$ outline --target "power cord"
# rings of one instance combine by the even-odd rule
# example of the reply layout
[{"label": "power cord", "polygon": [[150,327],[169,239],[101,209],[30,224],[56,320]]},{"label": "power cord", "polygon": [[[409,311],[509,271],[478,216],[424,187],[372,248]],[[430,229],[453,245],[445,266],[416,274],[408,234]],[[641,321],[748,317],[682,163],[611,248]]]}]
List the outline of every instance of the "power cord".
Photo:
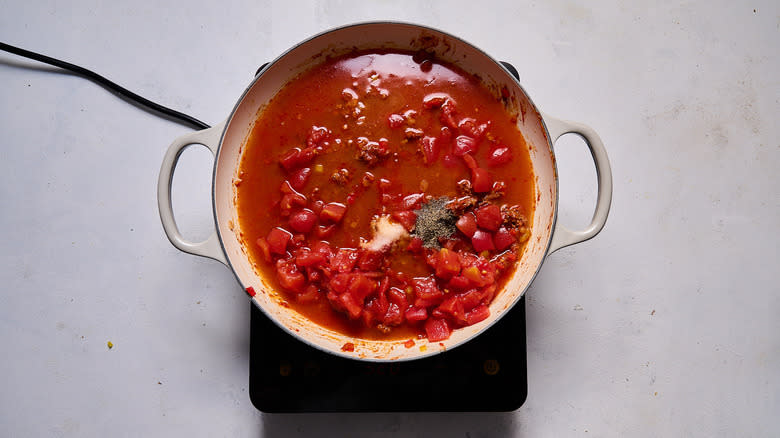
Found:
[{"label": "power cord", "polygon": [[173,120],[193,127],[197,129],[206,129],[211,126],[188,115],[155,103],[126,89],[98,74],[83,67],[57,59],[13,46],[0,42],[0,49],[14,54],[67,70],[99,84],[105,88],[129,100],[144,106]]}]

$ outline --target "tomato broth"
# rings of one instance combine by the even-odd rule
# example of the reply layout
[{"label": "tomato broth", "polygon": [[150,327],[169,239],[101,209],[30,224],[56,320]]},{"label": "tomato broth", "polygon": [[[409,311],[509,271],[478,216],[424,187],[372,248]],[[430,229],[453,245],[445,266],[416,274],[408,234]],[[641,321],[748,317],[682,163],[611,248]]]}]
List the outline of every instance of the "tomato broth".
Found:
[{"label": "tomato broth", "polygon": [[517,115],[508,112],[502,101],[473,76],[424,52],[373,51],[332,58],[299,76],[285,85],[259,114],[243,148],[239,171],[234,181],[241,239],[257,271],[285,298],[289,306],[316,323],[348,335],[368,339],[399,339],[420,336],[436,342],[448,338],[452,330],[479,322],[490,316],[489,305],[514,270],[529,237],[535,197],[534,178],[527,145],[517,126]]}]

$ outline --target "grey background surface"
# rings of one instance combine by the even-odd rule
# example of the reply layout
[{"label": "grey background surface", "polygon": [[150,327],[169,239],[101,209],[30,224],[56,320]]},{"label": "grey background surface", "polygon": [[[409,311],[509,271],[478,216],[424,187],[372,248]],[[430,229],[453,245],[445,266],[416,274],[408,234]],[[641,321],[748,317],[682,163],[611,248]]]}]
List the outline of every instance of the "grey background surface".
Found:
[{"label": "grey background surface", "polygon": [[[608,225],[596,239],[551,255],[527,295],[529,399],[517,412],[460,414],[266,415],[257,412],[248,399],[248,303],[228,269],[218,263],[179,253],[162,233],[156,206],[156,178],[166,146],[190,129],[137,109],[87,80],[0,52],[0,353],[0,428],[3,436],[449,436],[776,436],[780,427],[780,288],[778,284],[780,204],[779,53],[780,5],[773,1],[573,2],[257,1],[229,2],[27,2],[0,0],[0,40],[84,65],[142,95],[213,124],[225,118],[259,66],[310,35],[338,25],[370,19],[404,20],[432,26],[460,36],[519,69],[523,86],[544,112],[592,125],[604,140],[613,166],[614,198]],[[182,230],[193,239],[205,238],[212,230],[209,194],[212,159],[205,148],[193,148],[184,153],[174,183],[174,205]],[[575,228],[587,225],[595,200],[595,172],[582,142],[567,136],[558,142],[562,221]]]}]

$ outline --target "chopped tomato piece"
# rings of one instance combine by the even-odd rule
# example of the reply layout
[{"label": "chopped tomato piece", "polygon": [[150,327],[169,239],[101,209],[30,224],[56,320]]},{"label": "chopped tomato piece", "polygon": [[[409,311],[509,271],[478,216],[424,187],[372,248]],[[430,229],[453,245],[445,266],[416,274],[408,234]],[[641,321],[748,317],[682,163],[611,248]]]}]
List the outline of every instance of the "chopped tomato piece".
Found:
[{"label": "chopped tomato piece", "polygon": [[458,125],[459,132],[460,132],[473,138],[478,141],[484,136],[489,126],[489,122],[480,124],[477,124],[476,120],[472,118],[463,118]]},{"label": "chopped tomato piece", "polygon": [[320,213],[320,219],[327,222],[338,223],[343,217],[346,211],[346,206],[340,203],[331,202],[324,205]]},{"label": "chopped tomato piece", "polygon": [[451,290],[458,291],[466,290],[471,287],[471,283],[468,278],[461,275],[454,276],[447,282],[446,287]]},{"label": "chopped tomato piece", "polygon": [[356,249],[348,248],[341,248],[336,251],[336,253],[332,256],[330,264],[332,269],[338,272],[344,273],[351,272],[356,263],[358,255],[358,251]]},{"label": "chopped tomato piece", "polygon": [[353,343],[349,342],[346,342],[341,348],[342,351],[349,352],[353,352],[355,348],[355,346]]},{"label": "chopped tomato piece", "polygon": [[404,315],[402,311],[398,305],[392,302],[388,307],[387,311],[383,318],[383,324],[390,326],[395,326],[401,324],[403,321]]},{"label": "chopped tomato piece", "polygon": [[332,250],[328,242],[320,241],[313,244],[311,248],[312,252],[318,253],[322,255],[328,260],[332,255]]},{"label": "chopped tomato piece", "polygon": [[366,297],[374,292],[377,287],[377,283],[374,281],[361,274],[354,274],[347,288],[347,292],[353,296],[357,303],[362,305]]},{"label": "chopped tomato piece", "polygon": [[411,232],[414,228],[417,219],[417,215],[412,211],[406,210],[392,213],[392,217],[398,221],[407,231]]},{"label": "chopped tomato piece", "polygon": [[304,167],[296,171],[290,176],[289,183],[292,188],[299,191],[303,189],[308,181],[312,171],[310,167]]},{"label": "chopped tomato piece", "polygon": [[439,155],[441,147],[439,142],[435,137],[424,136],[421,141],[421,147],[423,154],[423,162],[426,164],[430,164],[436,161]]},{"label": "chopped tomato piece", "polygon": [[438,287],[435,280],[429,276],[425,278],[415,278],[412,282],[414,289],[416,298],[429,299],[437,299],[443,297],[443,293]]},{"label": "chopped tomato piece", "polygon": [[455,102],[451,99],[447,99],[441,106],[441,110],[440,119],[441,123],[453,129],[457,129],[457,112]]},{"label": "chopped tomato piece", "polygon": [[306,139],[307,146],[312,147],[321,145],[323,141],[327,140],[330,136],[331,132],[327,128],[323,127],[312,126],[311,130]]},{"label": "chopped tomato piece", "polygon": [[431,318],[426,321],[424,326],[427,336],[428,340],[431,342],[436,342],[445,340],[449,338],[451,333],[451,330],[446,320],[442,319]]},{"label": "chopped tomato piece", "polygon": [[512,159],[512,155],[511,151],[508,147],[504,146],[500,146],[493,149],[490,153],[488,157],[488,166],[495,167],[503,165],[511,161]]},{"label": "chopped tomato piece", "polygon": [[345,292],[338,296],[338,301],[343,307],[350,319],[356,319],[361,315],[362,309],[360,305],[352,294]]},{"label": "chopped tomato piece", "polygon": [[466,154],[462,156],[462,158],[469,169],[473,171],[474,169],[478,168],[478,163],[477,165],[476,161],[473,156],[469,154]]},{"label": "chopped tomato piece", "polygon": [[282,198],[279,206],[281,215],[284,216],[288,216],[294,208],[302,207],[306,205],[306,199],[303,195],[296,193],[291,193],[289,194],[285,194]]},{"label": "chopped tomato piece", "polygon": [[271,253],[280,254],[285,254],[287,246],[293,234],[281,228],[275,226],[269,233],[266,238],[269,248]]},{"label": "chopped tomato piece", "polygon": [[299,232],[304,233],[308,233],[314,226],[317,220],[315,213],[311,210],[307,209],[302,209],[292,214],[289,219],[289,224],[292,229]]},{"label": "chopped tomato piece", "polygon": [[412,339],[408,339],[408,340],[404,342],[404,345],[406,349],[411,348],[415,345],[415,341]]},{"label": "chopped tomato piece", "polygon": [[272,258],[271,257],[271,252],[270,247],[268,243],[264,237],[261,237],[256,240],[256,243],[260,249],[263,255],[264,260],[267,262],[271,262]]},{"label": "chopped tomato piece", "polygon": [[477,230],[474,234],[471,239],[472,245],[475,251],[479,252],[486,251],[491,251],[495,249],[492,239],[491,233],[481,230]]},{"label": "chopped tomato piece", "polygon": [[296,292],[302,290],[306,282],[305,276],[298,269],[295,264],[284,260],[278,260],[276,265],[277,271],[277,278],[281,286],[286,289]]},{"label": "chopped tomato piece", "polygon": [[279,161],[282,167],[288,172],[295,169],[297,166],[298,159],[301,150],[298,148],[294,148],[289,150],[281,156]]},{"label": "chopped tomato piece", "polygon": [[505,227],[501,227],[494,233],[493,239],[494,245],[498,251],[502,251],[511,246],[515,242],[515,238]]},{"label": "chopped tomato piece", "polygon": [[412,322],[417,322],[422,321],[428,318],[427,309],[413,306],[406,310],[404,315],[407,321]]},{"label": "chopped tomato piece", "polygon": [[423,201],[424,201],[425,197],[424,193],[414,193],[404,197],[401,203],[401,208],[405,210],[414,209],[419,208]]},{"label": "chopped tomato piece", "polygon": [[423,247],[423,243],[421,239],[417,237],[413,237],[415,238],[412,238],[406,249],[408,251],[413,253],[417,253],[421,252]]},{"label": "chopped tomato piece", "polygon": [[315,231],[316,236],[321,239],[329,237],[335,232],[336,228],[336,224],[326,225],[318,225]]},{"label": "chopped tomato piece", "polygon": [[466,325],[465,313],[463,304],[456,295],[451,295],[441,303],[434,312],[434,316],[440,316],[436,314],[441,312],[445,316],[449,316],[456,322],[462,325]]},{"label": "chopped tomato piece", "polygon": [[320,265],[324,264],[328,260],[322,253],[315,252],[308,248],[302,248],[296,252],[295,258],[295,262],[297,266],[304,267],[308,267]]},{"label": "chopped tomato piece", "polygon": [[482,299],[484,298],[482,293],[475,289],[472,289],[459,294],[458,298],[462,304],[465,311],[467,312],[471,310],[475,307],[479,305]]},{"label": "chopped tomato piece", "polygon": [[487,170],[480,168],[473,168],[472,171],[472,187],[475,193],[482,193],[489,192],[492,187],[492,178],[490,174]]},{"label": "chopped tomato piece", "polygon": [[308,284],[302,293],[296,295],[296,300],[301,303],[310,303],[316,301],[320,298],[321,294],[318,287],[313,284]]},{"label": "chopped tomato piece", "polygon": [[382,253],[378,251],[364,250],[361,254],[359,258],[358,265],[359,269],[363,271],[375,271],[379,270],[382,264],[384,257]]},{"label": "chopped tomato piece", "polygon": [[344,293],[352,279],[352,274],[339,273],[331,278],[328,285],[330,288],[332,290],[339,294]]},{"label": "chopped tomato piece", "polygon": [[477,224],[475,216],[471,213],[466,213],[459,218],[456,223],[456,227],[465,235],[470,238],[471,238],[477,229]]},{"label": "chopped tomato piece", "polygon": [[398,128],[402,126],[405,120],[403,116],[398,114],[391,114],[388,118],[388,123],[389,127],[394,129]]},{"label": "chopped tomato piece", "polygon": [[491,204],[487,204],[480,207],[475,210],[476,220],[477,225],[482,228],[491,231],[497,231],[503,222],[500,209],[497,205]]},{"label": "chopped tomato piece", "polygon": [[398,288],[392,287],[387,292],[387,297],[389,301],[395,304],[404,310],[408,305],[408,300],[406,294]]},{"label": "chopped tomato piece", "polygon": [[445,248],[440,248],[439,254],[436,266],[436,276],[442,279],[449,279],[460,272],[460,264],[458,254]]},{"label": "chopped tomato piece", "polygon": [[441,107],[450,97],[445,93],[438,92],[436,93],[432,93],[428,95],[423,98],[423,106],[425,109],[429,109]]},{"label": "chopped tomato piece", "polygon": [[488,307],[484,305],[479,305],[481,306],[476,307],[472,310],[466,314],[465,319],[466,318],[467,325],[472,325],[484,320],[490,316],[490,311]]},{"label": "chopped tomato piece", "polygon": [[476,141],[472,138],[464,135],[460,135],[456,137],[453,151],[454,155],[461,157],[467,154],[471,154],[475,153],[477,149],[477,145]]}]

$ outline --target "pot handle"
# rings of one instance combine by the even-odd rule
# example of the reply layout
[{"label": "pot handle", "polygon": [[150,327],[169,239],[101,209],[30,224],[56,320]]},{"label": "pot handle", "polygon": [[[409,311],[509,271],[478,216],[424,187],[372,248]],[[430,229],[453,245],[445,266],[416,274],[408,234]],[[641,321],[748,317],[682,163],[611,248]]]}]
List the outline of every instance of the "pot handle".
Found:
[{"label": "pot handle", "polygon": [[174,217],[171,200],[171,188],[174,169],[183,150],[190,145],[199,144],[206,146],[216,156],[218,146],[225,122],[207,129],[184,135],[176,139],[169,147],[163,159],[158,181],[157,193],[159,213],[164,230],[169,240],[175,247],[184,252],[213,259],[227,265],[227,262],[216,232],[204,241],[200,242],[190,242],[184,239],[179,231]]},{"label": "pot handle", "polygon": [[596,205],[593,217],[589,226],[584,231],[573,231],[565,227],[557,221],[548,252],[550,254],[562,248],[591,239],[602,230],[606,222],[611,205],[612,191],[612,180],[611,169],[607,154],[602,141],[593,129],[583,124],[557,119],[544,113],[543,117],[553,144],[561,136],[568,133],[573,133],[578,135],[585,141],[592,155],[596,169],[598,189]]}]

